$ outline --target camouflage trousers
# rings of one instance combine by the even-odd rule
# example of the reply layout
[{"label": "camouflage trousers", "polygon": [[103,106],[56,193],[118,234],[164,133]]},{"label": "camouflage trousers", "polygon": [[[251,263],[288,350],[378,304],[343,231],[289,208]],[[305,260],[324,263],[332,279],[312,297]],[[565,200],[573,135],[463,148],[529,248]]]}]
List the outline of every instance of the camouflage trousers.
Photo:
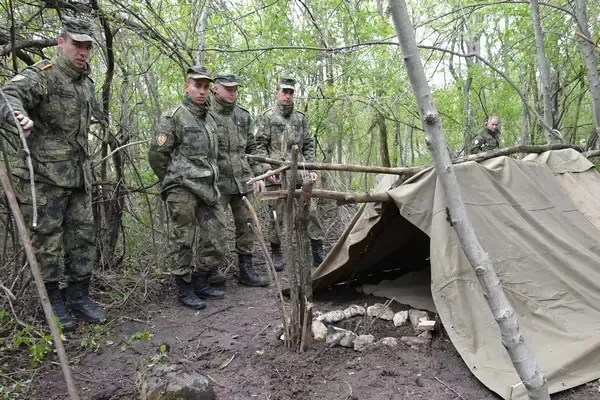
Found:
[{"label": "camouflage trousers", "polygon": [[[185,189],[176,187],[169,190],[166,199],[170,225],[169,237],[170,241],[170,256],[172,261],[171,274],[180,276],[195,272],[211,272],[217,269],[224,260],[225,254],[225,247],[222,241],[226,234],[225,215],[223,207],[219,202],[211,206],[207,205]],[[194,266],[193,248],[196,233],[198,236],[198,265]]]},{"label": "camouflage trousers", "polygon": [[[282,200],[269,201],[269,224],[267,236],[270,243],[277,244],[281,244],[281,241],[278,235],[273,216],[273,211],[277,213],[277,218],[280,229],[283,234],[284,218],[284,213],[286,201],[285,199],[280,199]],[[320,220],[316,204],[312,198],[311,201],[308,218],[307,234],[310,240],[323,240],[324,236],[324,232]],[[278,190],[281,188],[277,185],[268,187],[268,190]]]},{"label": "camouflage trousers", "polygon": [[220,201],[226,213],[228,205],[230,207],[234,218],[235,230],[235,249],[238,254],[252,254],[253,250],[255,236],[253,230],[248,224],[253,223],[251,214],[244,202],[241,200],[244,196],[251,202],[253,197],[252,191],[246,194],[221,195]]},{"label": "camouflage trousers", "polygon": [[44,282],[58,282],[61,277],[60,262],[62,255],[64,262],[64,272],[70,282],[82,281],[90,278],[96,259],[96,252],[95,233],[91,195],[82,189],[69,189],[39,182],[35,182],[38,219],[36,228],[32,228],[33,212],[33,205],[29,181],[19,179],[17,184],[21,209],[30,232],[36,258],[42,270]]}]

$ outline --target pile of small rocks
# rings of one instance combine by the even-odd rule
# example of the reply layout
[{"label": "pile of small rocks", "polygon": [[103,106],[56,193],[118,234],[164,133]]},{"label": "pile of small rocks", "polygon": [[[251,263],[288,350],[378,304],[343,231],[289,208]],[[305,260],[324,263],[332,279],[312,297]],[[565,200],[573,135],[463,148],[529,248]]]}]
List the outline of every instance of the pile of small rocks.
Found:
[{"label": "pile of small rocks", "polygon": [[[315,310],[312,325],[312,332],[315,340],[323,341],[331,347],[336,346],[351,348],[361,352],[373,346],[381,345],[393,348],[397,347],[400,342],[414,349],[428,346],[431,342],[432,337],[431,333],[436,327],[436,322],[429,319],[428,312],[414,309],[395,312],[387,305],[378,303],[366,308],[358,305],[352,305],[343,310],[336,310],[323,313]],[[392,321],[395,327],[401,327],[409,321],[417,336],[386,337],[377,341],[373,335],[369,334],[359,335],[352,331],[332,325],[357,316],[365,317],[365,313],[371,322],[374,318],[388,321]],[[283,325],[275,333],[283,341]]]}]

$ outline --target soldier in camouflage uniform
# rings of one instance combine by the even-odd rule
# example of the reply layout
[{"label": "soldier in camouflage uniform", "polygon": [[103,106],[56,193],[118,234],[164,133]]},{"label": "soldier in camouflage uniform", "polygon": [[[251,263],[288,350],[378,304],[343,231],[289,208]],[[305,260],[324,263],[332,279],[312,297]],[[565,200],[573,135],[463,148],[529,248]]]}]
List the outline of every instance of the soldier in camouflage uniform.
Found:
[{"label": "soldier in camouflage uniform", "polygon": [[[298,145],[300,152],[299,161],[315,162],[314,138],[309,134],[307,118],[302,112],[294,109],[295,79],[287,77],[280,77],[276,90],[276,102],[274,106],[264,111],[258,121],[256,135],[257,154],[266,157],[290,160],[292,145]],[[311,240],[311,246],[314,266],[319,266],[325,256],[323,250],[323,229],[320,222],[316,207],[311,204],[308,226],[308,235]],[[284,269],[284,265],[281,251],[281,241],[278,236],[272,213],[274,207],[278,220],[282,222],[285,203],[285,200],[277,200],[269,215],[270,224],[268,234],[271,245],[272,257],[276,268],[279,272]],[[280,188],[279,176],[275,175],[267,178],[267,185],[272,191]],[[272,170],[271,164],[260,164],[255,167],[255,174],[259,175]],[[318,178],[315,171],[301,172],[301,179],[296,180],[300,186],[306,175],[314,182]]]},{"label": "soldier in camouflage uniform", "polygon": [[[92,208],[88,140],[88,132],[93,111],[101,119],[94,96],[94,83],[90,77],[90,69],[87,61],[91,55],[92,41],[92,25],[87,21],[65,18],[62,31],[58,39],[57,56],[51,61],[43,60],[25,69],[4,86],[3,90],[26,136],[32,159],[36,189],[37,210],[39,217],[36,227],[31,228],[31,235],[37,259],[42,268],[45,285],[55,314],[65,330],[73,330],[76,324],[66,307],[77,315],[93,323],[101,322],[105,317],[105,312],[89,299],[89,285],[96,254]],[[29,184],[29,172],[24,161],[14,169],[17,182],[20,203],[26,219],[31,226],[33,206]],[[65,300],[62,296],[59,287],[61,254],[64,258],[65,273],[69,276]],[[0,98],[0,117],[11,123],[15,123],[8,106]]]},{"label": "soldier in camouflage uniform", "polygon": [[499,148],[499,137],[500,133],[499,128],[499,118],[496,116],[490,116],[486,122],[486,126],[472,141],[470,151],[471,154],[474,154],[487,151],[494,150]]},{"label": "soldier in camouflage uniform", "polygon": [[[209,285],[209,278],[223,261],[225,253],[222,238],[226,231],[224,210],[219,201],[217,156],[218,146],[215,121],[208,113],[208,97],[210,93],[210,85],[213,81],[207,68],[203,66],[191,66],[187,72],[187,78],[184,86],[185,94],[183,101],[176,107],[161,117],[158,127],[158,132],[151,143],[148,156],[150,165],[160,180],[163,197],[166,201],[171,227],[170,238],[172,266],[171,271],[175,278],[179,293],[179,301],[185,306],[195,309],[201,309],[207,306],[202,299],[223,298],[224,292]],[[198,255],[199,265],[194,266],[192,249],[196,232],[199,236]]]},{"label": "soldier in camouflage uniform", "polygon": [[248,224],[252,222],[252,218],[248,209],[241,199],[245,196],[252,201],[252,193],[245,183],[254,176],[245,154],[255,153],[255,145],[254,136],[250,129],[251,121],[249,112],[237,105],[237,92],[239,84],[233,73],[225,72],[216,75],[211,98],[211,114],[216,122],[219,145],[218,156],[219,177],[218,184],[221,194],[220,201],[224,208],[231,207],[234,218],[236,234],[235,248],[238,255],[238,263],[239,269],[238,282],[248,286],[267,286],[268,282],[266,278],[259,276],[254,270],[252,260],[252,254],[254,242],[254,233]]}]

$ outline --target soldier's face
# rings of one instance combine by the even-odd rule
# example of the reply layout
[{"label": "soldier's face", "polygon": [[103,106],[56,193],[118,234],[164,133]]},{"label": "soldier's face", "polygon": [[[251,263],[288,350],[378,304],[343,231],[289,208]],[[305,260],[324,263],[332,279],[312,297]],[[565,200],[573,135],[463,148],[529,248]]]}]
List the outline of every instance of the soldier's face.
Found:
[{"label": "soldier's face", "polygon": [[294,99],[294,90],[287,88],[284,89],[280,88],[276,90],[276,101],[280,104],[285,105],[291,105]]},{"label": "soldier's face", "polygon": [[217,83],[214,87],[214,91],[215,95],[219,97],[223,101],[228,103],[232,103],[236,101],[237,97],[238,86],[225,86]]},{"label": "soldier's face", "polygon": [[185,83],[184,88],[185,92],[189,95],[193,103],[198,104],[205,104],[210,88],[210,84],[211,82],[207,79],[188,79]]},{"label": "soldier's face", "polygon": [[487,127],[490,131],[495,132],[497,132],[499,127],[499,123],[498,119],[494,118],[490,118],[487,123]]},{"label": "soldier's face", "polygon": [[58,47],[61,54],[74,64],[79,69],[83,70],[86,68],[88,60],[90,59],[92,50],[92,42],[83,42],[75,41],[69,36],[64,37],[62,36],[58,38]]}]

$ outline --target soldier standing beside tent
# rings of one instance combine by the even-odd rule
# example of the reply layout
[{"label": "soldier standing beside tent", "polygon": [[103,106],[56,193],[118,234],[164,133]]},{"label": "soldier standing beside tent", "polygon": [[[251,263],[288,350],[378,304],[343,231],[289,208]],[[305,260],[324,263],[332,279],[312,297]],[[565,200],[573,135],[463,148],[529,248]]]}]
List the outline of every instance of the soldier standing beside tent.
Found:
[{"label": "soldier standing beside tent", "polygon": [[251,121],[249,112],[237,105],[237,95],[239,84],[235,75],[228,72],[216,74],[211,101],[211,114],[216,122],[219,146],[218,157],[219,177],[218,184],[221,194],[220,201],[225,210],[230,206],[234,217],[236,237],[235,246],[238,257],[238,265],[239,269],[238,282],[248,286],[268,286],[268,280],[258,275],[253,268],[253,257],[254,233],[248,224],[252,222],[252,218],[248,209],[242,200],[245,195],[251,201],[252,193],[245,183],[254,176],[246,158],[246,154],[253,154],[255,150],[254,136],[250,129]]},{"label": "soldier standing beside tent", "polygon": [[499,128],[499,117],[495,116],[490,116],[487,121],[485,127],[472,141],[470,151],[471,154],[474,154],[487,151],[494,150],[499,148],[499,137],[500,133]]},{"label": "soldier standing beside tent", "polygon": [[[170,255],[172,260],[171,273],[175,276],[179,300],[184,306],[196,309],[205,308],[204,298],[222,298],[224,293],[210,285],[208,280],[224,259],[222,240],[225,230],[224,211],[219,201],[217,156],[218,142],[215,132],[216,126],[213,119],[208,113],[208,98],[212,79],[207,68],[203,66],[193,66],[188,69],[184,87],[185,95],[183,101],[171,111],[161,117],[158,127],[158,131],[150,145],[148,157],[150,165],[160,180],[163,199],[166,200],[171,228],[170,235]],[[198,253],[199,265],[194,267],[192,250],[196,233],[198,233]]]},{"label": "soldier standing beside tent", "polygon": [[[296,79],[281,76],[276,89],[276,101],[274,106],[264,111],[258,121],[256,134],[257,154],[266,157],[290,160],[292,145],[298,145],[301,152],[301,159],[307,162],[315,162],[314,138],[309,134],[307,118],[304,114],[294,108],[294,100]],[[311,240],[311,246],[314,266],[320,265],[324,258],[323,245],[323,229],[320,222],[316,207],[311,206],[308,224],[308,235]],[[271,245],[272,256],[276,270],[281,271],[284,267],[281,250],[281,239],[278,235],[274,223],[272,211],[276,210],[278,221],[283,221],[283,215],[285,200],[277,200],[275,206],[271,208],[269,215],[270,224],[268,234]],[[274,175],[267,178],[268,189],[278,189],[281,185],[278,175]],[[259,164],[255,169],[255,174],[261,174],[271,170],[271,164]],[[311,180],[316,181],[317,175],[315,171],[309,171],[308,176]],[[264,189],[264,182],[259,182],[260,190]],[[303,179],[307,173],[302,171]]]},{"label": "soldier standing beside tent", "polygon": [[[39,215],[37,226],[32,228],[31,235],[36,257],[42,269],[43,278],[54,313],[65,331],[74,330],[76,323],[68,311],[67,307],[78,316],[92,323],[101,322],[105,317],[105,311],[89,299],[91,273],[96,261],[96,251],[91,194],[91,173],[88,161],[88,134],[92,113],[98,110],[94,95],[94,84],[90,77],[90,68],[87,62],[91,55],[93,36],[92,25],[86,21],[65,17],[59,38],[56,57],[51,61],[43,60],[25,69],[6,84],[3,90],[26,136],[32,159],[36,192],[37,211]],[[16,167],[12,173],[18,178],[19,198],[24,216],[30,226],[33,218],[33,202],[29,186],[29,172],[24,163]],[[59,289],[61,255],[64,255],[65,274],[69,276],[65,300]],[[2,118],[10,123],[15,123],[8,106],[0,98],[0,113]]]}]

